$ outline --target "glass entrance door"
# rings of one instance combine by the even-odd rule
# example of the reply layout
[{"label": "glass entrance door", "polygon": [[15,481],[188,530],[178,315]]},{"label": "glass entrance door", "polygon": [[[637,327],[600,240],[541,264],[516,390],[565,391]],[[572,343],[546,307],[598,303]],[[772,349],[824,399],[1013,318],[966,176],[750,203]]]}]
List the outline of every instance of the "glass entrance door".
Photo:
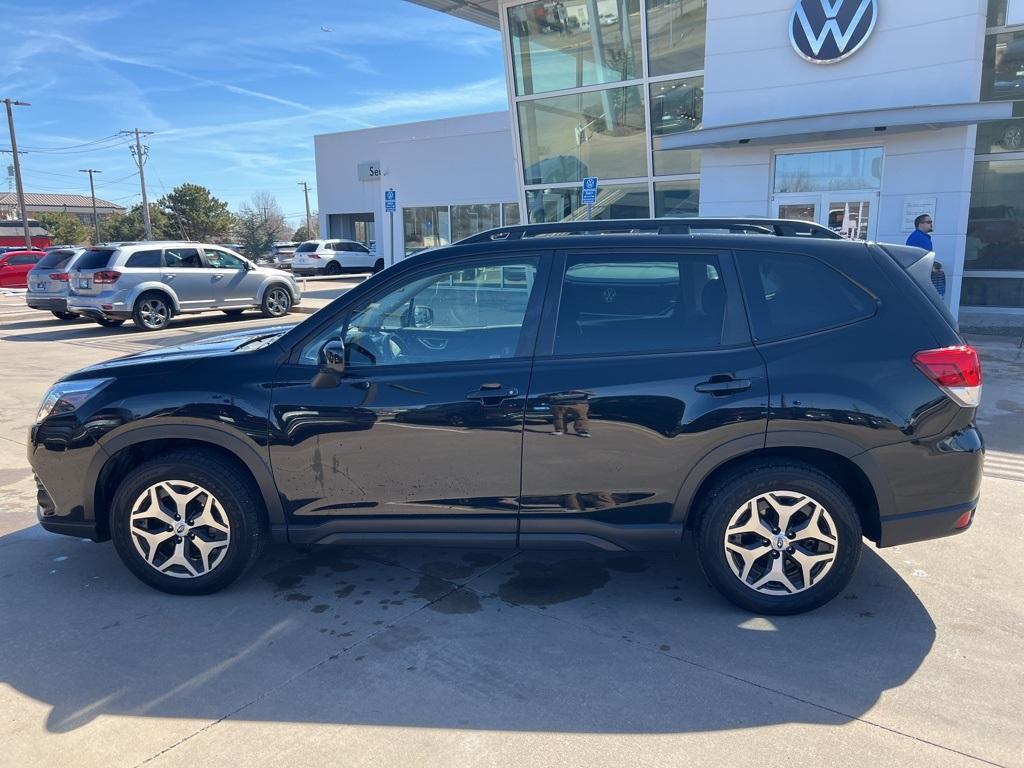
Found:
[{"label": "glass entrance door", "polygon": [[873,190],[861,190],[809,194],[805,193],[777,194],[772,196],[772,213],[774,217],[814,222],[827,227],[847,239],[869,240],[874,239],[877,227],[878,192]]}]

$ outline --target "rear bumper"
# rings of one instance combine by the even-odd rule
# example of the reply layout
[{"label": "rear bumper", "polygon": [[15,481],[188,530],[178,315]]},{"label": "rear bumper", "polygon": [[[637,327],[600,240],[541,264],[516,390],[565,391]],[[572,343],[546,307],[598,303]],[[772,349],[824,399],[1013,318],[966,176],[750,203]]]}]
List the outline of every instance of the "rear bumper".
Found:
[{"label": "rear bumper", "polygon": [[[945,537],[961,533],[969,529],[973,523],[974,515],[978,505],[978,498],[974,500],[944,508],[891,516],[882,520],[880,548]],[[957,525],[965,515],[969,515],[966,524]]]},{"label": "rear bumper", "polygon": [[26,301],[29,308],[55,312],[64,312],[68,311],[66,297],[50,297],[27,294]]}]

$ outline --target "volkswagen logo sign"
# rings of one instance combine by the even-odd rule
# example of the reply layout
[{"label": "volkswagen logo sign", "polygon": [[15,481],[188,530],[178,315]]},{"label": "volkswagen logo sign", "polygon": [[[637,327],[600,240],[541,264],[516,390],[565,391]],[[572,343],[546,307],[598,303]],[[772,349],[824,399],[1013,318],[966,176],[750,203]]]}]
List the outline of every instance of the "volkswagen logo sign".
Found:
[{"label": "volkswagen logo sign", "polygon": [[605,302],[610,304],[615,302],[617,295],[617,291],[613,288],[609,287],[604,290],[603,294],[603,298]]},{"label": "volkswagen logo sign", "polygon": [[876,24],[878,15],[878,0],[797,0],[790,23],[790,39],[793,47],[800,56],[813,63],[826,64],[838,62],[852,55],[868,40]]}]

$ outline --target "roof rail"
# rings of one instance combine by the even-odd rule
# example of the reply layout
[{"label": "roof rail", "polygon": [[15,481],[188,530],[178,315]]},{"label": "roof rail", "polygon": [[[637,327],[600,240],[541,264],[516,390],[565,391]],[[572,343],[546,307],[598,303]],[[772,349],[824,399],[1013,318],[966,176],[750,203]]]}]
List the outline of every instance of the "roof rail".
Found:
[{"label": "roof rail", "polygon": [[460,240],[457,244],[468,244],[494,241],[517,240],[529,237],[549,235],[607,234],[622,233],[651,234],[690,234],[695,230],[701,231],[710,229],[723,230],[730,233],[776,235],[772,220],[761,221],[745,219],[692,217],[684,218],[633,219],[570,221],[505,226],[484,231]]}]

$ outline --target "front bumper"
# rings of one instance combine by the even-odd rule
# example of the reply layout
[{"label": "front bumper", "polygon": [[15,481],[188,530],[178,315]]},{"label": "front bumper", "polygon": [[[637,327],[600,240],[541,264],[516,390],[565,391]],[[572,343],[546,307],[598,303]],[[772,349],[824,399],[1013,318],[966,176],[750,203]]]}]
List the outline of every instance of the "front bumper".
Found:
[{"label": "front bumper", "polygon": [[27,294],[26,298],[26,302],[29,308],[55,312],[67,312],[67,298],[62,296],[57,297]]}]

